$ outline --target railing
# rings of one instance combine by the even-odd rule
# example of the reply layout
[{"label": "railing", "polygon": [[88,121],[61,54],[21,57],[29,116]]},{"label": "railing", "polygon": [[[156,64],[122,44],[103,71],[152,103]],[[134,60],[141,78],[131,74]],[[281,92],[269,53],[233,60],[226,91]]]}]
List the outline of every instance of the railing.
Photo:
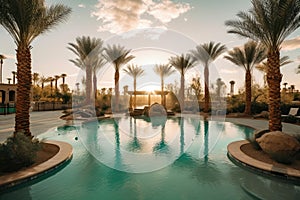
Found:
[{"label": "railing", "polygon": [[8,104],[0,104],[0,115],[3,115],[15,113],[15,104],[11,103],[6,103]]}]

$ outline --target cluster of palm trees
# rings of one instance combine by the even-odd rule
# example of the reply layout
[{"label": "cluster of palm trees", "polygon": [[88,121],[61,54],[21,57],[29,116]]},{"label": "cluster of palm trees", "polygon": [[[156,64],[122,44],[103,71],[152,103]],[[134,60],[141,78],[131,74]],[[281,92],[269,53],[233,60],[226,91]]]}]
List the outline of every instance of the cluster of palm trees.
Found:
[{"label": "cluster of palm trees", "polygon": [[[266,65],[266,74],[269,92],[269,127],[270,131],[282,130],[280,106],[280,87],[282,76],[280,69],[280,49],[284,40],[300,26],[300,0],[251,0],[252,8],[247,12],[239,12],[237,15],[238,19],[226,21],[225,25],[229,28],[228,33],[232,33],[247,38],[249,38],[265,47],[267,60]],[[17,47],[16,51],[17,63],[17,76],[18,80],[15,125],[15,132],[24,132],[26,135],[31,136],[29,125],[30,92],[32,80],[31,69],[31,45],[36,37],[50,30],[61,22],[66,20],[71,12],[70,8],[60,4],[46,7],[43,0],[0,0],[0,23],[12,37]],[[76,54],[78,58],[72,61],[76,66],[86,69],[87,87],[87,97],[86,102],[90,102],[92,93],[89,89],[92,84],[92,76],[97,70],[96,66],[101,66],[107,61],[112,63],[115,68],[115,99],[116,105],[118,105],[119,93],[119,71],[122,66],[132,60],[133,56],[129,55],[130,51],[122,47],[114,45],[102,49],[102,41],[98,39],[93,40],[87,37],[76,40],[77,44],[70,44],[69,48]],[[194,65],[189,59],[192,57],[204,65],[205,91],[205,111],[208,111],[209,100],[208,83],[209,72],[208,69],[209,64],[225,51],[225,45],[209,43],[201,45],[187,55],[178,56],[172,60],[172,65],[180,69],[181,77],[183,77],[185,72]],[[253,49],[256,58],[252,62],[239,63],[235,63],[244,67],[246,71],[246,78],[249,83],[249,72],[260,57],[257,52]],[[80,40],[90,40],[91,44],[97,48],[85,49],[86,46],[81,46]],[[227,58],[232,61],[237,54],[242,54],[235,48]],[[181,84],[180,98],[182,104],[184,94],[183,84]],[[98,55],[98,49],[103,51],[103,57]],[[184,77],[180,81],[184,84]],[[247,48],[252,45],[247,44]]]},{"label": "cluster of palm trees", "polygon": [[[62,90],[61,92],[65,95],[67,91],[68,93],[68,88],[66,84],[65,85],[65,80],[67,76],[67,74],[56,75],[52,77],[48,77],[41,75],[40,77],[40,74],[35,72],[32,76],[33,86],[34,90],[33,91],[33,96],[38,98],[37,100],[42,97],[45,97],[45,93],[44,89],[45,87],[45,83],[50,83],[50,96],[53,97],[53,85],[54,87],[54,96],[57,96],[60,90],[59,91],[58,85],[58,81],[61,77],[62,81],[62,84],[60,85]],[[35,90],[37,88],[41,88],[41,91],[39,92]],[[41,85],[38,84],[40,83]],[[54,81],[54,85],[53,83]]]}]

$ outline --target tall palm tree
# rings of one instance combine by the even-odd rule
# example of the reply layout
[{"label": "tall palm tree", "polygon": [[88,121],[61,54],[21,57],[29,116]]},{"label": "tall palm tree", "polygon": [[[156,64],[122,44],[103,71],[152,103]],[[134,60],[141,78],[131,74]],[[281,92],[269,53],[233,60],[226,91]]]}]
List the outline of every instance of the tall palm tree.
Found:
[{"label": "tall palm tree", "polygon": [[[256,69],[262,72],[263,74],[264,72],[264,84],[266,87],[267,83],[267,73],[268,69],[267,65],[267,61],[263,62],[256,66]],[[284,56],[280,58],[280,67],[281,67],[288,64],[292,63],[294,61],[289,60],[289,56]]]},{"label": "tall palm tree", "polygon": [[143,76],[144,74],[144,70],[140,67],[136,65],[132,64],[131,65],[127,65],[127,66],[123,71],[130,76],[132,76],[134,81],[133,80],[134,94],[134,108],[136,108],[136,84],[137,78]]},{"label": "tall palm tree", "polygon": [[3,55],[1,53],[0,56],[0,83],[2,83],[2,71],[3,69],[2,68],[3,64],[3,60],[7,58]]},{"label": "tall palm tree", "polygon": [[36,86],[38,81],[39,81],[39,73],[35,73],[37,72],[33,73],[32,77],[33,85]]},{"label": "tall palm tree", "polygon": [[58,81],[60,77],[59,75],[55,75],[54,77],[55,85],[55,93],[59,92],[58,91]]},{"label": "tall palm tree", "polygon": [[267,59],[268,57],[267,66],[268,64],[267,80],[269,88],[269,131],[281,131],[282,129],[280,104],[281,102],[281,97],[280,88],[282,77],[280,70],[280,49],[284,40],[300,26],[300,0],[252,0],[252,7],[249,12],[240,12],[237,14],[238,18],[237,20],[230,20],[225,23],[229,28],[228,33],[232,33],[261,42],[266,46],[268,53]]},{"label": "tall palm tree", "polygon": [[165,108],[166,106],[165,96],[164,93],[164,78],[169,76],[174,73],[175,73],[175,70],[172,68],[173,67],[167,64],[159,64],[161,65],[156,65],[154,68],[154,72],[158,75],[160,76],[161,80],[161,103]]},{"label": "tall palm tree", "polygon": [[179,95],[181,110],[182,111],[184,111],[184,95],[185,77],[184,79],[185,74],[188,70],[192,68],[196,65],[196,60],[189,54],[185,54],[187,55],[181,54],[183,55],[172,57],[169,60],[170,65],[172,65],[180,74],[181,78]]},{"label": "tall palm tree", "polygon": [[85,78],[86,82],[85,86],[86,88],[86,99],[85,103],[88,104],[92,103],[91,102],[92,94],[92,80],[93,68],[95,64],[97,59],[99,59],[100,55],[101,55],[103,42],[101,39],[93,38],[88,37],[90,36],[84,36],[80,37],[76,37],[76,43],[69,43],[69,45],[68,49],[72,51],[77,57],[75,60],[68,60],[71,62],[76,66],[80,68],[86,72]]},{"label": "tall palm tree", "polygon": [[245,43],[243,47],[243,48],[236,47],[232,50],[227,53],[229,54],[224,57],[224,58],[230,61],[236,65],[242,67],[245,71],[245,89],[246,93],[245,100],[246,104],[244,113],[247,115],[251,115],[251,104],[252,90],[251,92],[252,84],[252,71],[254,67],[263,61],[266,57],[266,49],[261,45],[253,41],[248,41],[250,42]]},{"label": "tall palm tree", "polygon": [[48,78],[44,76],[41,76],[40,79],[41,86],[42,92],[42,96],[44,96],[44,85],[47,81],[48,83]]},{"label": "tall palm tree", "polygon": [[16,109],[15,122],[15,133],[20,132],[24,132],[24,134],[31,137],[29,113],[30,103],[30,93],[32,81],[31,68],[31,44],[36,37],[50,30],[66,19],[71,14],[71,8],[58,4],[48,7],[45,6],[45,0],[2,0],[0,7],[0,23],[8,32],[12,37],[17,47],[16,51],[17,63],[17,76],[18,80]]},{"label": "tall palm tree", "polygon": [[64,73],[60,75],[62,79],[63,84],[62,82],[63,88],[63,93],[65,93],[65,79],[67,76],[67,74],[64,74]]},{"label": "tall palm tree", "polygon": [[115,104],[116,108],[115,111],[118,112],[119,110],[119,75],[120,77],[119,72],[122,66],[126,64],[135,57],[129,54],[131,50],[130,50],[125,49],[125,47],[118,45],[111,45],[113,46],[108,45],[104,50],[105,51],[104,56],[106,60],[114,65],[115,71],[114,79],[115,85]]},{"label": "tall palm tree", "polygon": [[205,95],[205,101],[204,112],[208,112],[209,110],[209,101],[210,97],[209,92],[209,65],[215,60],[223,53],[227,50],[225,45],[221,45],[221,43],[215,43],[211,41],[211,42],[196,46],[196,49],[190,51],[194,58],[195,59],[199,62],[201,62],[204,66],[204,79],[205,85],[204,83],[205,89],[204,91]]}]

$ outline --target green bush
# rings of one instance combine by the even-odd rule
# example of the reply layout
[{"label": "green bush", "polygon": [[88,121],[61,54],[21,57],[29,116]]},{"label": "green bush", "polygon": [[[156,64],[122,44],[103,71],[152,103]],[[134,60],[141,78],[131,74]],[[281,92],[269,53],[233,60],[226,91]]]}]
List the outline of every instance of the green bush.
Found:
[{"label": "green bush", "polygon": [[9,172],[16,171],[24,167],[28,167],[34,163],[37,155],[37,152],[40,148],[40,144],[38,140],[33,140],[26,136],[22,133],[18,133],[13,137],[9,137],[4,143],[0,145],[0,168],[1,172]]}]

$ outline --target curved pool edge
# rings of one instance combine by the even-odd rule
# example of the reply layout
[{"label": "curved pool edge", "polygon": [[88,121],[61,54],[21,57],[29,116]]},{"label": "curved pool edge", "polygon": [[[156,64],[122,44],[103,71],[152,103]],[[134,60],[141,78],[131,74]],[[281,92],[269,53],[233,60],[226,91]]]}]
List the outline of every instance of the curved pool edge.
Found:
[{"label": "curved pool edge", "polygon": [[295,183],[300,184],[300,170],[298,170],[288,167],[281,167],[275,166],[272,164],[266,163],[255,159],[247,155],[241,150],[241,146],[249,143],[249,141],[245,140],[241,140],[243,141],[236,141],[229,144],[228,143],[227,149],[228,153],[227,154],[229,158],[233,163],[237,165],[258,173],[270,176],[275,177],[294,182]]},{"label": "curved pool edge", "polygon": [[73,146],[65,142],[59,141],[48,140],[46,141],[42,141],[45,143],[54,145],[59,147],[59,149],[58,153],[51,158],[44,162],[38,165],[31,167],[12,173],[6,175],[0,176],[0,192],[9,188],[18,186],[29,181],[32,181],[40,178],[45,175],[49,174],[57,169],[62,169],[62,166],[66,166],[64,164],[68,163],[72,158],[73,154]]}]

